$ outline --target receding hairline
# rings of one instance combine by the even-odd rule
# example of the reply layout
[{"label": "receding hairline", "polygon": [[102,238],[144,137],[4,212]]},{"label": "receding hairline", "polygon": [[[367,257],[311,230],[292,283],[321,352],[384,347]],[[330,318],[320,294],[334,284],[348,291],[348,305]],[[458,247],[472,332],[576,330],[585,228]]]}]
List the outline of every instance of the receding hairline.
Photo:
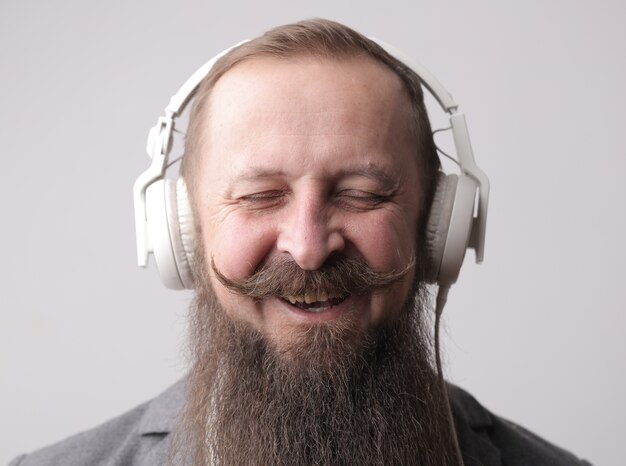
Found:
[{"label": "receding hairline", "polygon": [[[407,118],[411,117],[412,106],[410,97],[399,76],[383,64],[366,54],[355,56],[349,56],[344,59],[332,56],[329,57],[300,53],[296,55],[287,57],[259,56],[254,56],[238,63],[224,72],[211,88],[211,92],[206,96],[203,107],[198,109],[195,115],[201,125],[201,130],[206,131],[207,120],[215,109],[213,105],[213,98],[226,86],[233,86],[223,82],[236,76],[237,81],[244,84],[248,81],[261,80],[265,71],[274,71],[277,65],[288,65],[283,70],[284,74],[278,76],[279,81],[271,82],[270,86],[278,86],[285,82],[284,77],[288,77],[287,82],[295,79],[291,72],[299,72],[302,66],[312,65],[320,65],[322,74],[326,72],[323,68],[327,66],[341,70],[338,77],[342,78],[353,65],[353,75],[359,82],[353,79],[354,84],[365,85],[372,90],[371,96],[376,97],[381,101],[396,105],[398,109],[407,112]],[[358,69],[361,64],[366,66]]]},{"label": "receding hairline", "polygon": [[409,129],[416,138],[416,155],[421,166],[421,175],[425,202],[429,205],[433,194],[440,163],[434,144],[430,125],[423,99],[423,93],[419,76],[408,66],[390,54],[380,45],[356,31],[339,23],[322,19],[311,19],[276,27],[268,31],[264,34],[231,50],[216,62],[200,85],[196,94],[190,118],[181,172],[189,186],[191,198],[195,197],[197,175],[199,170],[198,137],[206,114],[205,109],[215,84],[229,71],[241,63],[263,57],[270,57],[286,60],[307,56],[312,58],[345,60],[360,57],[367,57],[386,67],[399,78],[407,95],[407,101],[412,110]]}]

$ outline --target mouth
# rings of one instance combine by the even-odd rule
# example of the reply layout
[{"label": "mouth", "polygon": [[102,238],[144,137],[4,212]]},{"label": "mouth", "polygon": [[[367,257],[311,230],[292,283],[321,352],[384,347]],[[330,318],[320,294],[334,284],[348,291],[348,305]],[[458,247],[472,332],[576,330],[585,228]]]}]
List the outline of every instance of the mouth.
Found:
[{"label": "mouth", "polygon": [[287,296],[281,297],[282,300],[303,311],[311,313],[322,313],[344,302],[351,294],[347,294],[334,296],[330,296],[326,293],[322,292],[323,293],[313,294],[306,293],[305,295],[291,296]]}]

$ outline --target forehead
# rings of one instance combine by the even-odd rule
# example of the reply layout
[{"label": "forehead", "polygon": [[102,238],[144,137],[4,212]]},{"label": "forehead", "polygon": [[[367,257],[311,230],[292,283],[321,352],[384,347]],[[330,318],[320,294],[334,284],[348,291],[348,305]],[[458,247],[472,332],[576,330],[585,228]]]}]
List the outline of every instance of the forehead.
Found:
[{"label": "forehead", "polygon": [[299,84],[306,83],[310,85],[317,83],[313,90],[329,90],[328,83],[321,78],[332,77],[333,89],[345,92],[352,90],[358,92],[364,89],[374,93],[372,97],[380,96],[388,92],[401,93],[403,88],[399,77],[384,64],[370,57],[363,55],[339,57],[323,57],[308,55],[298,55],[290,57],[282,57],[260,56],[250,58],[236,65],[225,73],[216,83],[213,93],[225,92],[232,87],[236,88],[241,84],[251,85],[257,83],[256,90],[267,90],[267,84],[285,89],[299,90],[301,92],[308,90],[299,88]]},{"label": "forehead", "polygon": [[211,168],[239,165],[238,169],[245,169],[251,163],[277,164],[290,161],[285,157],[298,157],[307,169],[324,162],[335,162],[334,157],[341,157],[344,164],[366,162],[380,158],[381,154],[397,156],[409,146],[414,147],[410,129],[411,105],[400,78],[384,65],[370,58],[360,57],[345,59],[302,57],[284,59],[263,57],[249,60],[232,68],[217,82],[209,99],[203,124],[203,152],[211,159],[219,159],[220,165]]},{"label": "forehead", "polygon": [[208,118],[217,118],[224,123],[248,117],[252,119],[267,112],[275,116],[286,113],[293,113],[296,108],[300,113],[319,114],[318,119],[322,130],[325,122],[328,127],[333,127],[332,114],[350,113],[356,124],[365,124],[364,118],[368,113],[375,112],[382,118],[398,112],[405,114],[410,112],[410,102],[399,77],[383,64],[367,57],[333,58],[322,58],[305,56],[287,58],[257,57],[237,65],[226,73],[215,85],[208,103]]}]

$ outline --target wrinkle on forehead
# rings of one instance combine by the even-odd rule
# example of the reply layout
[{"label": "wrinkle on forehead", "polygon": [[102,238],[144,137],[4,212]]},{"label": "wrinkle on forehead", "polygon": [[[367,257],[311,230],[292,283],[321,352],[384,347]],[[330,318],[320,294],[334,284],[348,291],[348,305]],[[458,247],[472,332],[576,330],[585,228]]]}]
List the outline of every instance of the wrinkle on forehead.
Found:
[{"label": "wrinkle on forehead", "polygon": [[[380,186],[389,190],[398,188],[398,180],[403,174],[388,170],[371,162],[365,164],[352,167],[346,167],[341,169],[333,174],[334,178],[338,179],[352,177],[361,177],[376,180]],[[279,167],[265,167],[252,165],[241,169],[236,175],[235,182],[239,182],[255,180],[266,178],[279,178],[288,177],[289,173]]]}]

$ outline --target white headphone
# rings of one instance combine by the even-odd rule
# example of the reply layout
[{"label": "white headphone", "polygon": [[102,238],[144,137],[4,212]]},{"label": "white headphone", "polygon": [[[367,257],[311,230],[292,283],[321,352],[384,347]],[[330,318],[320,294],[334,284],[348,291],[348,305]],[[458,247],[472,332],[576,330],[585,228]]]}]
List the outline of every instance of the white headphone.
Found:
[{"label": "white headphone", "polygon": [[[218,54],[194,73],[171,99],[165,110],[165,116],[160,117],[148,134],[147,151],[152,160],[150,167],[138,177],[134,185],[135,220],[139,266],[146,267],[149,253],[154,254],[161,279],[169,289],[192,289],[191,263],[193,259],[195,226],[185,184],[182,178],[175,180],[165,178],[176,119],[183,111],[193,96],[200,83],[219,59],[244,41]],[[489,190],[489,179],[475,163],[464,114],[457,112],[458,106],[447,91],[430,72],[393,47],[379,40],[371,39],[393,56],[412,69],[449,116],[457,158],[461,173],[446,175],[440,172],[426,230],[426,243],[429,254],[429,266],[428,281],[446,287],[456,282],[467,248],[475,248],[477,264],[483,261]]]}]

